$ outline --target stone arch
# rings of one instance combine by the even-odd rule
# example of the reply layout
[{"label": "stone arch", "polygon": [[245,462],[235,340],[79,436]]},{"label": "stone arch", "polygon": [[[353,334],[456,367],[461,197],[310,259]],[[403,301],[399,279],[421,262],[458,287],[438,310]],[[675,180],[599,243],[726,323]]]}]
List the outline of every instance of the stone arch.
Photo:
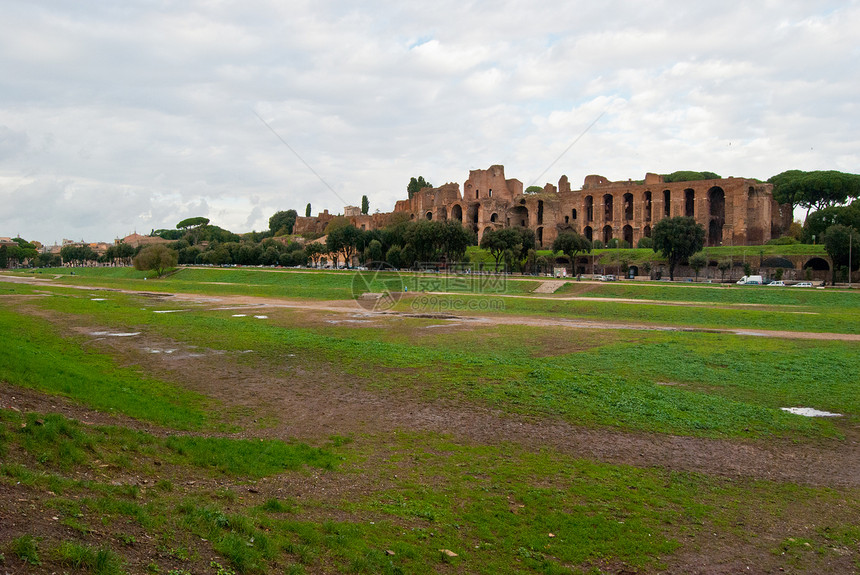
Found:
[{"label": "stone arch", "polygon": [[536,240],[538,244],[539,247],[543,247],[543,234],[544,228],[542,227],[538,227],[536,231]]},{"label": "stone arch", "polygon": [[603,241],[605,247],[609,242],[612,238],[612,225],[605,225],[603,228]]},{"label": "stone arch", "polygon": [[458,204],[454,204],[451,209],[451,217],[455,220],[462,221],[463,217],[462,207]]},{"label": "stone arch", "polygon": [[663,191],[663,214],[665,218],[671,217],[671,192],[668,188]]},{"label": "stone arch", "polygon": [[612,194],[606,194],[603,196],[604,216],[604,221],[612,221],[613,217],[613,203],[614,199]]},{"label": "stone arch", "polygon": [[490,218],[490,221],[494,223],[497,222],[498,218],[498,214],[497,213],[493,213]]},{"label": "stone arch", "polygon": [[593,231],[591,226],[586,226],[583,231],[584,236],[590,241],[593,241]]},{"label": "stone arch", "polygon": [[427,211],[429,212],[426,212],[425,216],[427,220],[432,220],[433,218],[433,216],[432,211]]},{"label": "stone arch", "polygon": [[476,204],[468,205],[467,210],[467,219],[470,224],[473,231],[477,233],[478,232],[478,228],[480,209],[480,204]]},{"label": "stone arch", "polygon": [[623,241],[627,242],[629,247],[634,247],[633,240],[633,228],[629,224],[624,226],[622,233]]},{"label": "stone arch", "polygon": [[695,217],[695,190],[691,188],[684,189],[684,213],[685,217]]},{"label": "stone arch", "polygon": [[517,206],[511,209],[510,213],[513,226],[518,227],[528,227],[529,221],[529,215],[527,207],[520,205],[522,206]]},{"label": "stone arch", "polygon": [[794,269],[794,265],[789,259],[781,257],[769,257],[764,259],[761,263],[761,267],[772,268],[781,268]]},{"label": "stone arch", "polygon": [[623,195],[624,219],[628,221],[633,220],[634,209],[634,205],[633,194],[628,192]]},{"label": "stone arch", "polygon": [[643,229],[643,236],[646,237],[651,237],[651,227],[650,225],[646,225]]},{"label": "stone arch", "polygon": [[825,259],[818,257],[814,257],[809,260],[803,265],[803,269],[810,269],[814,271],[829,271],[830,267],[829,263]]},{"label": "stone arch", "polygon": [[650,191],[646,191],[644,195],[644,204],[645,212],[644,221],[651,221],[652,217],[652,194]]},{"label": "stone arch", "polygon": [[584,204],[585,216],[586,222],[590,222],[594,221],[593,204],[593,196],[589,195],[584,198]]},{"label": "stone arch", "polygon": [[720,186],[714,186],[707,192],[708,206],[708,216],[709,220],[708,229],[707,245],[713,246],[717,246],[721,245],[723,228],[725,221],[725,192]]},{"label": "stone arch", "polygon": [[415,215],[413,212],[410,216],[410,220],[415,220]]}]

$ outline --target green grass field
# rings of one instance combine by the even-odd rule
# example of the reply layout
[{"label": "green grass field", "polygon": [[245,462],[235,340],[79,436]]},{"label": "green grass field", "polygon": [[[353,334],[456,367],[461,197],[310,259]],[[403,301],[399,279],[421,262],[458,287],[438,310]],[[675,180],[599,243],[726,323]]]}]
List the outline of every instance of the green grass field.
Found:
[{"label": "green grass field", "polygon": [[[16,525],[0,532],[0,568],[101,573],[591,573],[684,573],[719,560],[728,573],[752,564],[763,571],[847,573],[860,568],[860,485],[850,479],[860,414],[860,342],[770,338],[700,331],[590,329],[433,317],[402,300],[395,315],[276,306],[244,308],[223,298],[242,296],[316,302],[351,298],[353,276],[348,273],[303,273],[242,269],[188,269],[156,281],[130,269],[88,269],[35,285],[0,283],[0,382],[8,392],[0,396],[0,513]],[[858,333],[857,295],[835,290],[751,290],[682,286],[571,283],[548,300],[531,296],[536,281],[508,281],[486,296],[483,287],[459,286],[459,303],[504,296],[504,309],[480,313],[489,317],[567,318],[689,326]],[[783,478],[748,453],[773,449],[789,461],[807,461],[820,452],[833,477],[800,468]],[[838,418],[805,418],[779,409],[801,405],[844,414]],[[397,276],[378,276],[368,288],[388,288]],[[183,300],[151,295],[163,292],[201,295]],[[646,445],[679,446],[663,457]],[[37,409],[27,408],[29,397],[49,398]],[[655,300],[673,305],[626,303],[618,299]],[[579,295],[607,301],[568,301],[559,298]],[[753,468],[735,471],[732,454]],[[568,444],[559,429],[577,437]]]}]

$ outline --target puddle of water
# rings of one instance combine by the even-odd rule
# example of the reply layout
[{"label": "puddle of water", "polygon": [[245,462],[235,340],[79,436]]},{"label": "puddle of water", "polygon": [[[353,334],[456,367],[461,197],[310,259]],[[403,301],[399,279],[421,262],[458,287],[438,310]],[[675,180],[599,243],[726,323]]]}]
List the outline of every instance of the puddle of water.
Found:
[{"label": "puddle of water", "polygon": [[254,318],[259,319],[268,319],[268,316],[264,315],[255,315]]},{"label": "puddle of water", "polygon": [[115,333],[100,331],[97,332],[91,332],[90,336],[91,335],[97,336],[120,337],[128,337],[140,335],[140,332],[119,333]]},{"label": "puddle of water", "polygon": [[842,414],[828,412],[806,407],[783,407],[782,410],[791,413],[808,417],[841,417]]},{"label": "puddle of water", "polygon": [[233,314],[231,317],[237,318],[242,317],[247,317],[247,314]]},{"label": "puddle of water", "polygon": [[188,310],[154,310],[153,313],[175,313],[187,311]]},{"label": "puddle of water", "polygon": [[102,301],[106,301],[106,298],[91,298],[91,301],[97,301],[95,302]]}]

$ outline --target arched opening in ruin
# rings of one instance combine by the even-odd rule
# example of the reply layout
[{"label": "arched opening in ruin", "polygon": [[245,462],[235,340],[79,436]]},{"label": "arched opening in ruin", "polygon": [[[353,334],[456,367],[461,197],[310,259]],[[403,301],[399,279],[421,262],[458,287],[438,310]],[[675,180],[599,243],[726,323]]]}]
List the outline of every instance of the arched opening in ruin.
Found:
[{"label": "arched opening in ruin", "polygon": [[611,221],[613,218],[613,196],[610,194],[606,194],[603,196],[604,214],[604,221]]},{"label": "arched opening in ruin", "polygon": [[707,245],[712,246],[718,246],[722,244],[722,232],[725,221],[725,193],[723,189],[717,186],[713,186],[708,192],[709,218]]},{"label": "arched opening in ruin", "polygon": [[633,219],[634,208],[633,203],[633,196],[630,192],[623,195],[624,219],[628,221]]},{"label": "arched opening in ruin", "polygon": [[410,220],[415,220],[415,215],[414,213],[410,215]]},{"label": "arched opening in ruin", "polygon": [[497,213],[493,213],[491,216],[490,221],[494,223],[497,222],[498,218],[498,214]]},{"label": "arched opening in ruin", "polygon": [[565,224],[569,224],[569,216],[565,216]]},{"label": "arched opening in ruin", "polygon": [[604,245],[608,244],[612,238],[612,226],[610,225],[606,225],[603,229],[603,241]]},{"label": "arched opening in ruin", "polygon": [[443,206],[442,208],[441,206],[440,216],[440,220],[443,221],[447,221],[447,207]]},{"label": "arched opening in ruin", "polygon": [[468,222],[470,222],[472,230],[477,233],[478,231],[478,227],[480,208],[480,204],[472,204],[467,207],[467,212],[466,216]]},{"label": "arched opening in ruin", "polygon": [[652,209],[652,195],[650,191],[646,191],[644,195],[645,221],[651,221],[652,215],[651,211]]},{"label": "arched opening in ruin", "polygon": [[829,271],[830,267],[829,263],[825,259],[818,257],[814,257],[809,260],[803,265],[803,269],[810,269],[814,271]]},{"label": "arched opening in ruin", "polygon": [[451,210],[451,218],[458,221],[462,221],[463,217],[462,208],[459,204],[455,204]]},{"label": "arched opening in ruin", "polygon": [[542,200],[538,200],[537,213],[537,224],[542,226],[543,222],[543,216],[544,204]]},{"label": "arched opening in ruin", "polygon": [[630,279],[632,279],[639,275],[639,270],[638,266],[634,265],[630,265],[628,269],[627,276]]},{"label": "arched opening in ruin", "polygon": [[623,235],[623,241],[627,243],[626,247],[633,247],[633,228],[629,225],[625,225],[622,231]]},{"label": "arched opening in ruin", "polygon": [[759,205],[760,207],[759,194],[754,187],[751,186],[748,188],[747,199],[746,221],[747,227],[746,239],[748,244],[759,244],[764,243],[764,228],[761,224],[759,213]]},{"label": "arched opening in ruin", "polygon": [[586,226],[583,231],[584,235],[589,241],[593,241],[593,231],[591,227],[590,226]]},{"label": "arched opening in ruin", "polygon": [[695,192],[693,189],[689,188],[684,190],[684,215],[687,217],[695,217]]},{"label": "arched opening in ruin", "polygon": [[488,197],[491,198],[492,198],[493,192],[492,188],[491,190],[490,188],[488,191]]},{"label": "arched opening in ruin", "polygon": [[789,259],[782,257],[769,257],[764,259],[761,263],[761,267],[772,268],[777,268],[794,269],[794,265]]},{"label": "arched opening in ruin", "polygon": [[433,211],[430,211],[426,212],[425,216],[427,220],[432,220],[433,215],[432,212]]},{"label": "arched opening in ruin", "polygon": [[529,218],[528,209],[524,206],[518,206],[511,209],[511,219],[514,226],[521,227],[528,227]]},{"label": "arched opening in ruin", "polygon": [[643,233],[644,237],[651,237],[651,227],[648,225],[646,225],[643,229]]},{"label": "arched opening in ruin", "polygon": [[572,209],[572,219],[575,220],[577,219],[577,211],[576,209]]},{"label": "arched opening in ruin", "polygon": [[671,211],[671,191],[667,189],[663,191],[663,211],[666,218],[670,217]]},{"label": "arched opening in ruin", "polygon": [[538,227],[536,231],[536,239],[539,247],[543,247],[543,234],[544,228],[542,227]]},{"label": "arched opening in ruin", "polygon": [[586,222],[591,222],[594,220],[593,207],[593,197],[589,195],[585,197],[584,202],[584,206],[586,217]]}]

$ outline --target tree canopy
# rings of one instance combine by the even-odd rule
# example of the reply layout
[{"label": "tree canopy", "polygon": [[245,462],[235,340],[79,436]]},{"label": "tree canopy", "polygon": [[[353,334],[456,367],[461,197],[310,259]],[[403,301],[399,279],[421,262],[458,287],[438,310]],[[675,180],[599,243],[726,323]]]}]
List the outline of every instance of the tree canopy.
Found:
[{"label": "tree canopy", "polygon": [[806,172],[799,170],[788,170],[772,177],[767,181],[773,184],[773,196],[776,201],[782,204],[790,204],[793,208],[799,206],[807,209],[807,217],[812,209],[820,210],[845,203],[849,199],[860,199],[860,175],[834,171],[814,171]]},{"label": "tree canopy", "polygon": [[850,255],[850,270],[856,270],[860,264],[860,233],[853,229],[842,225],[833,225],[826,229],[824,236],[824,243],[826,251],[833,261],[833,268],[832,283],[835,284],[836,276],[836,271],[838,267],[849,266],[849,253]]},{"label": "tree canopy", "polygon": [[721,176],[713,172],[705,171],[701,172],[695,171],[677,171],[672,173],[663,175],[664,182],[666,183],[692,181],[697,181],[713,179],[721,179]]},{"label": "tree canopy", "polygon": [[592,242],[585,237],[574,231],[568,230],[560,232],[552,244],[552,250],[554,254],[560,252],[565,254],[571,261],[572,269],[575,270],[574,259],[577,253],[582,252],[590,252],[592,248]]},{"label": "tree canopy", "polygon": [[177,229],[187,230],[187,229],[195,227],[204,226],[208,224],[210,220],[204,217],[191,217],[193,218],[188,218],[181,221],[176,225]]},{"label": "tree canopy", "polygon": [[[523,235],[515,228],[504,228],[496,230],[486,230],[481,238],[480,247],[488,251],[494,259],[497,270],[502,258],[521,253],[523,248]],[[529,249],[533,249],[534,245],[533,242]]]},{"label": "tree canopy", "polygon": [[432,188],[433,186],[422,177],[424,176],[419,176],[418,178],[412,177],[407,187],[408,198],[410,199],[423,188]]},{"label": "tree canopy", "polygon": [[369,200],[366,194],[362,196],[361,205],[361,213],[365,215],[367,215],[369,211]]},{"label": "tree canopy", "polygon": [[167,270],[176,266],[178,260],[178,256],[177,252],[161,244],[146,247],[134,258],[133,263],[136,270],[143,271],[153,270],[158,277],[162,276]]},{"label": "tree canopy", "polygon": [[533,186],[528,186],[524,191],[525,194],[534,194],[541,193],[544,191],[542,187],[535,185],[531,185]]},{"label": "tree canopy", "polygon": [[704,227],[696,222],[693,217],[676,217],[659,220],[652,229],[653,247],[654,252],[662,252],[663,256],[667,258],[669,265],[670,279],[674,281],[674,271],[677,264],[701,250],[704,244],[705,232]]},{"label": "tree canopy", "polygon": [[269,229],[273,235],[291,235],[293,232],[295,222],[297,218],[297,214],[296,210],[291,209],[284,211],[279,211],[272,215],[269,220]]}]

